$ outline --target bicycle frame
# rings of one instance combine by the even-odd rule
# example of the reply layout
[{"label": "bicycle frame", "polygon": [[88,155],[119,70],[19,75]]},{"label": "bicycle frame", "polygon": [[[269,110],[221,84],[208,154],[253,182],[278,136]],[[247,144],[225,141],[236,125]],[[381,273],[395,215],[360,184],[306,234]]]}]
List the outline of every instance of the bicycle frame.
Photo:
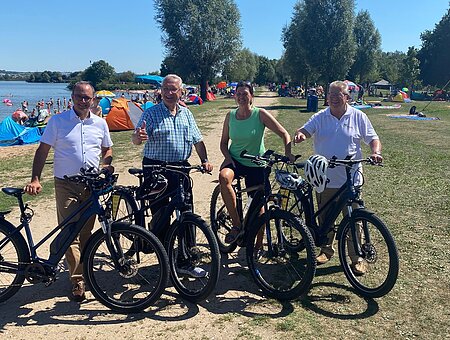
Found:
[{"label": "bicycle frame", "polygon": [[[329,200],[319,209],[315,210],[313,195],[313,189],[309,184],[306,189],[304,188],[298,188],[293,191],[295,196],[295,203],[292,207],[296,206],[301,202],[301,206],[309,210],[305,214],[305,222],[308,227],[313,228],[317,245],[320,245],[327,240],[327,235],[330,230],[334,229],[334,224],[336,220],[341,213],[344,207],[347,207],[347,216],[350,220],[352,217],[353,209],[352,204],[356,203],[360,206],[358,209],[364,208],[364,203],[359,197],[359,190],[354,186],[350,168],[346,166],[346,181]],[[318,224],[318,218],[326,209],[329,209],[327,214],[323,220],[322,226]],[[354,248],[356,253],[360,254],[361,252],[359,243],[355,241]],[[352,231],[353,240],[357,240],[355,227]],[[364,228],[366,239],[370,240],[370,237]]]},{"label": "bicycle frame", "polygon": [[[24,204],[22,194],[16,196],[18,200],[21,213],[20,218],[21,223],[16,228],[14,232],[0,241],[0,251],[4,246],[12,234],[19,233],[24,228],[31,257],[31,261],[40,263],[52,267],[56,267],[69,247],[78,235],[89,218],[93,215],[98,214],[103,231],[106,233],[107,228],[106,224],[105,211],[98,199],[102,193],[92,192],[90,197],[75,211],[45,236],[35,245],[30,226],[31,219],[26,212],[27,208]],[[59,231],[59,233],[50,244],[50,254],[48,259],[43,259],[37,256],[37,250],[53,236]],[[82,213],[78,221],[72,223],[71,220],[82,211]]]}]

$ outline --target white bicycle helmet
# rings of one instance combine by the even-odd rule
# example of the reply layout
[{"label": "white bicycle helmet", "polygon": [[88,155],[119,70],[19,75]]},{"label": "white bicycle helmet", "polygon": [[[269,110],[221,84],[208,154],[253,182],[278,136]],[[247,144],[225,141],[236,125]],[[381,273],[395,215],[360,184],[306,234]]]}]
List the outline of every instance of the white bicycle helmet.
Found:
[{"label": "white bicycle helmet", "polygon": [[309,184],[313,186],[318,193],[323,192],[326,186],[327,182],[327,176],[328,162],[326,158],[320,155],[311,155],[306,162],[304,170],[306,179]]},{"label": "white bicycle helmet", "polygon": [[303,180],[301,177],[299,177],[297,173],[291,173],[287,171],[283,170],[276,170],[275,175],[276,180],[280,185],[283,188],[290,190],[294,190],[296,189],[302,184]]}]

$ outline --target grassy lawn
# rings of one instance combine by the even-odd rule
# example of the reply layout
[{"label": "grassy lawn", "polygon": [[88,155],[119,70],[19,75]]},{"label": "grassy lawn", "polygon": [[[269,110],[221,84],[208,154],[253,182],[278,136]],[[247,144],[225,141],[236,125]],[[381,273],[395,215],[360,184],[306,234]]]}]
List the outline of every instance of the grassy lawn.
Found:
[{"label": "grassy lawn", "polygon": [[[341,270],[337,257],[318,269],[311,291],[299,301],[283,304],[283,315],[276,318],[249,317],[237,311],[220,316],[225,322],[240,318],[239,325],[243,338],[258,338],[258,334],[274,334],[274,338],[294,339],[299,338],[408,338],[433,338],[440,339],[449,337],[450,314],[450,195],[450,168],[447,162],[450,152],[450,103],[434,102],[423,112],[428,116],[440,117],[435,121],[418,121],[388,118],[387,113],[408,113],[411,106],[416,105],[418,111],[422,111],[427,102],[416,102],[412,104],[403,104],[399,110],[365,109],[381,139],[383,146],[384,167],[366,167],[364,193],[366,205],[384,220],[394,235],[400,254],[400,274],[396,285],[388,296],[375,300],[364,299],[355,294]],[[306,110],[306,101],[290,98],[278,98],[278,102],[267,109],[278,111],[278,119],[291,134],[312,116]],[[191,107],[202,131],[207,132],[211,123],[223,122],[223,113],[236,106],[233,99],[220,99],[200,106]],[[0,177],[9,178],[13,168],[16,175],[14,182],[21,187],[27,182],[31,171],[32,154],[19,156],[0,163]],[[124,162],[135,157],[141,158],[141,147],[131,147],[130,131],[113,133],[115,162]],[[296,154],[302,154],[305,159],[312,153],[311,141],[306,141],[292,150]],[[43,178],[47,195],[52,195],[51,166],[46,166]],[[269,132],[265,147],[281,151],[281,140]],[[0,209],[8,208],[16,203],[0,194]],[[267,304],[279,304],[268,299]]]},{"label": "grassy lawn", "polygon": [[[402,108],[397,110],[365,109],[382,141],[385,167],[365,167],[364,197],[367,207],[376,212],[386,223],[394,235],[400,253],[400,272],[398,281],[392,292],[383,298],[375,300],[364,300],[354,294],[340,269],[338,260],[318,269],[314,285],[308,296],[295,304],[303,307],[282,320],[274,322],[279,326],[292,323],[291,335],[299,334],[317,337],[342,338],[353,335],[369,338],[395,337],[414,338],[443,338],[449,336],[450,284],[450,267],[448,259],[450,254],[450,168],[447,162],[450,151],[450,103],[433,102],[423,111],[426,115],[441,118],[435,121],[418,121],[388,118],[387,113],[407,114],[411,105],[416,105],[418,111],[422,111],[427,102],[416,102],[411,104],[402,104]],[[293,132],[310,118],[311,113],[305,112],[306,103],[290,98],[280,98],[278,106],[279,113],[278,118],[289,132]],[[294,153],[310,156],[312,143],[308,141],[294,148]],[[267,145],[275,145],[281,151],[281,144],[276,136],[270,136]]]}]

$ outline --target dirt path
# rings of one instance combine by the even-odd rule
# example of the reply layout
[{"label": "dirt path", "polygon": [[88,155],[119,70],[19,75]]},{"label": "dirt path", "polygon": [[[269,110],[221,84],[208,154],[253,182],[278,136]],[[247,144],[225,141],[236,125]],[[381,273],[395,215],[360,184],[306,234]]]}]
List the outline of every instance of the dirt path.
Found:
[{"label": "dirt path", "polygon": [[[53,339],[62,337],[66,339],[139,339],[152,338],[163,339],[233,339],[237,337],[259,338],[268,339],[281,338],[283,333],[267,332],[265,326],[249,327],[249,317],[274,318],[285,316],[292,311],[292,306],[265,299],[258,292],[248,273],[242,253],[238,252],[224,259],[219,285],[210,299],[199,304],[187,303],[180,299],[173,288],[168,288],[160,301],[148,311],[133,315],[120,315],[112,313],[97,301],[88,292],[88,300],[79,305],[68,300],[67,295],[70,287],[67,272],[61,272],[58,281],[49,287],[39,284],[35,286],[25,286],[12,298],[5,303],[0,304],[0,339]],[[221,133],[223,118],[219,121],[213,124],[204,136],[209,158],[215,167],[213,176],[194,174],[194,192],[196,212],[208,220],[211,193],[215,185],[212,181],[218,177],[218,169],[223,159],[219,149],[219,137]],[[39,204],[33,223],[37,237],[49,231],[45,226],[56,219],[53,199]],[[136,160],[134,164],[116,164],[116,171],[120,173],[120,184],[135,184],[135,179],[126,173],[126,169],[131,166],[140,166],[140,160]],[[277,100],[272,93],[265,93],[254,100],[257,106],[264,107],[274,104]],[[196,154],[191,163],[197,164]],[[18,149],[12,149],[10,154],[15,154]]]}]

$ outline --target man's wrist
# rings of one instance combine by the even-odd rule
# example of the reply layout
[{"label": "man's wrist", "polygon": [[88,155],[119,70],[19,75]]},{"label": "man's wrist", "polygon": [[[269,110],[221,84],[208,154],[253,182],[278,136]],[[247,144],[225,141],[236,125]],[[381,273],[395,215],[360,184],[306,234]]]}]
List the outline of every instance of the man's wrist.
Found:
[{"label": "man's wrist", "polygon": [[210,161],[206,158],[202,158],[204,159],[201,159],[201,164],[207,163]]}]

